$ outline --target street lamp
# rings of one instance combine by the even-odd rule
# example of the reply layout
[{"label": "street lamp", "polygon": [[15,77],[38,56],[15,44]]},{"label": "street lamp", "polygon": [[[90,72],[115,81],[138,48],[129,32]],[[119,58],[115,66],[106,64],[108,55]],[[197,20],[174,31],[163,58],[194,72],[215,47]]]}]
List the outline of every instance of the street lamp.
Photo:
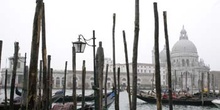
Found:
[{"label": "street lamp", "polygon": [[[83,37],[84,36],[80,34],[78,40],[79,41],[73,42],[72,41],[74,48],[75,46],[75,52],[78,53],[83,53],[85,49],[87,43],[84,37]],[[84,38],[82,39],[86,42],[82,42],[80,37]]]},{"label": "street lamp", "polygon": [[[85,39],[83,35],[81,34],[80,34],[77,42],[72,42],[74,47],[75,47],[76,53],[83,53],[85,49],[86,45],[93,47],[93,59],[94,75],[94,84],[93,86],[95,98],[95,109],[97,110],[98,104],[97,89],[94,88],[97,88],[98,83],[97,79],[96,70],[95,51],[95,46],[96,48],[95,41],[95,32],[93,29],[93,37],[89,39]],[[93,44],[91,45],[86,42],[90,40],[93,40]],[[84,42],[81,41],[81,37],[82,38]]]}]

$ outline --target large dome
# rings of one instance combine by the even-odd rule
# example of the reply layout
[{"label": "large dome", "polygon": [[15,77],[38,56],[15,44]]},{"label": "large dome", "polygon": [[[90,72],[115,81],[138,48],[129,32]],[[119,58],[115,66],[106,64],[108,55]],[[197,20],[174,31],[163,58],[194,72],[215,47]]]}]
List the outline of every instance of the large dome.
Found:
[{"label": "large dome", "polygon": [[187,56],[198,56],[197,53],[197,49],[195,45],[189,40],[188,41],[188,37],[185,29],[183,28],[180,33],[181,33],[179,41],[176,42],[173,47],[172,50],[171,54],[174,56],[177,56],[175,55],[180,56],[178,55]]}]

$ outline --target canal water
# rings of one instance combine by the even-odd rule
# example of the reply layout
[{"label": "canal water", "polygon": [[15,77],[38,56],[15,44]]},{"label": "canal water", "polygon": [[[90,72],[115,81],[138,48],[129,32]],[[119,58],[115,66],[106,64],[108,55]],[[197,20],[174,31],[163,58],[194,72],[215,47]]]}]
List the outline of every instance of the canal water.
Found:
[{"label": "canal water", "polygon": [[[173,110],[220,110],[220,109],[219,109],[215,106],[210,106],[212,107],[206,106],[205,107],[199,106],[186,106],[178,105],[174,105],[173,108]],[[124,92],[120,92],[120,96],[119,101],[120,110],[129,110],[129,108],[128,95],[126,91],[122,91]],[[156,104],[149,104],[141,100],[137,99],[137,110],[155,110],[157,109]],[[0,91],[0,100],[1,102],[4,98],[4,91],[2,88]],[[169,110],[169,105],[163,105],[162,108],[164,110]],[[91,90],[86,90],[85,94],[88,95],[94,92]],[[67,90],[66,93],[67,95],[71,95],[72,93],[72,91],[71,90]],[[110,106],[109,110],[115,110],[114,107],[114,103]],[[8,88],[7,93],[7,97],[10,98],[10,91]],[[77,90],[77,93],[79,94],[83,93],[79,90]],[[53,94],[54,93],[59,90],[58,89],[54,89],[56,90],[53,90]],[[17,96],[16,94],[15,97]]]}]

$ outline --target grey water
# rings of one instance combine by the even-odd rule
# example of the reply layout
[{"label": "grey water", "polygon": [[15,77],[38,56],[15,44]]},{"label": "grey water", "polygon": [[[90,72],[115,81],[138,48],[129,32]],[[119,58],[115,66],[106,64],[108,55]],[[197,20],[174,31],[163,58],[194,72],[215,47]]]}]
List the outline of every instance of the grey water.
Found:
[{"label": "grey water", "polygon": [[[193,106],[177,105],[173,105],[173,110],[220,110],[220,109],[215,106],[203,106],[205,107],[199,106]],[[122,91],[124,92],[120,92],[119,97],[120,95],[119,100],[119,104],[120,110],[129,110],[129,106],[128,95],[126,91]],[[144,101],[137,99],[137,110],[157,110],[157,108],[156,104],[150,104]],[[4,91],[2,88],[0,91],[0,102],[3,101],[5,94],[4,96]],[[163,105],[162,108],[164,110],[169,110],[169,105]],[[91,94],[92,92],[93,94],[93,90],[86,90],[85,93],[87,95]],[[114,103],[110,106],[109,110],[115,110],[114,107],[115,106]],[[68,95],[71,95],[72,93],[72,91],[70,90],[66,90],[66,94]],[[7,97],[10,98],[10,89],[7,89]],[[81,90],[77,90],[77,94],[81,94],[82,93]],[[54,89],[52,92],[54,93],[60,89]],[[14,97],[17,97],[16,93]]]}]

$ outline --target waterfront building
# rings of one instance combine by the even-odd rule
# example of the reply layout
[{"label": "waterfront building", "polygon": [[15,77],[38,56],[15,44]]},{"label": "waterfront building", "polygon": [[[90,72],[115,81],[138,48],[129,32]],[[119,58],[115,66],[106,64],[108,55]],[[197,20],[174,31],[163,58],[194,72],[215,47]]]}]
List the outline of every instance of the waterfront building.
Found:
[{"label": "waterfront building", "polygon": [[[211,77],[215,77],[215,87],[219,86],[220,89],[220,85],[217,85],[218,76],[220,77],[220,71],[210,71],[210,67],[204,63],[204,60],[200,59],[198,54],[197,49],[193,42],[189,40],[186,30],[185,31],[184,26],[180,32],[180,36],[178,41],[174,45],[171,50],[170,55],[171,59],[172,77],[172,85],[174,89],[182,90],[186,90],[188,89],[192,90],[197,89],[201,89],[201,84],[202,78],[204,83],[204,87],[208,87],[208,74],[215,74],[210,76],[210,79],[214,79]],[[152,89],[155,85],[155,77],[154,48],[152,51],[152,63],[137,63],[137,70],[138,76],[137,80],[138,88]],[[167,75],[167,63],[166,50],[165,45],[160,54],[160,64],[161,86],[164,87],[168,86],[167,80],[168,76]],[[53,78],[52,84],[53,88],[62,88],[64,80],[64,70],[57,70],[53,69]],[[105,58],[104,70],[104,74],[103,78],[105,78],[106,65],[109,64],[108,71],[107,86],[110,90],[114,82],[113,77],[113,62],[111,58]],[[25,59],[19,53],[19,58],[18,63],[16,80],[15,82],[18,86],[22,86],[23,79],[24,61]],[[127,87],[127,78],[126,63],[116,63],[115,68],[117,74],[117,69],[120,68],[120,83],[122,87]],[[9,68],[3,68],[1,72],[2,78],[2,85],[4,85],[5,75],[5,70],[8,69],[8,78],[7,85],[10,86],[11,84],[11,76],[13,65],[13,57],[9,57]],[[93,71],[86,71],[86,76],[85,85],[86,89],[91,89],[94,84],[94,75]],[[67,88],[72,88],[73,71],[69,70],[67,72],[67,82],[66,84]],[[82,84],[82,71],[76,71],[76,83],[77,88],[81,88]],[[132,86],[132,63],[128,63],[129,67],[131,82]]]}]

